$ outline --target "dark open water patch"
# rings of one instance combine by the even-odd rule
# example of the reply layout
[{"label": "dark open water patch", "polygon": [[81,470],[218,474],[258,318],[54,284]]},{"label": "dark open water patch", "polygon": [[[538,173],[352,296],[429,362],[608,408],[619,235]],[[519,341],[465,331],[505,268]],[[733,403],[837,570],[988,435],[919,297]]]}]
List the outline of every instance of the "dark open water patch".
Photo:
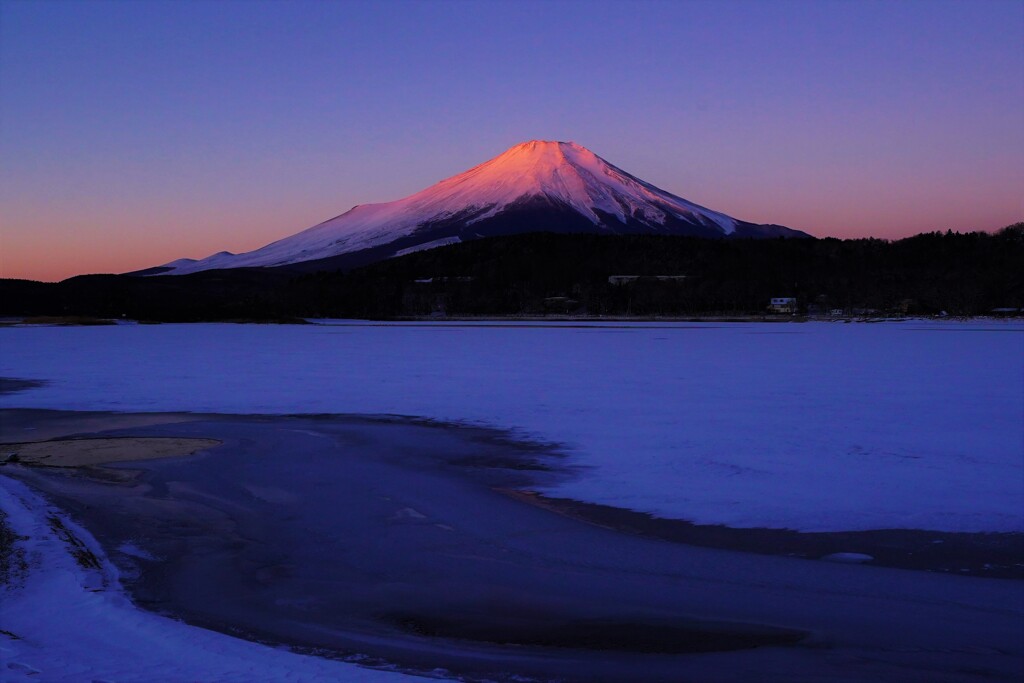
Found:
[{"label": "dark open water patch", "polygon": [[[103,436],[211,436],[223,444],[194,456],[130,462],[76,471],[18,466],[11,470],[50,496],[95,534],[120,571],[136,604],[193,623],[271,643],[313,649],[341,658],[388,662],[413,671],[448,670],[468,680],[505,680],[506,667],[528,680],[629,680],[639,657],[796,645],[806,636],[805,630],[691,616],[677,585],[649,567],[636,572],[616,559],[615,541],[631,537],[596,529],[500,495],[496,489],[556,482],[573,473],[548,444],[519,443],[503,432],[386,417],[225,416],[104,432]],[[661,675],[670,678],[673,663],[661,662]],[[663,564],[656,547],[647,562]]]},{"label": "dark open water patch", "polygon": [[403,630],[423,636],[446,638],[502,645],[641,653],[674,654],[727,651],[775,645],[794,645],[803,640],[807,633],[779,628],[748,626],[684,620],[566,619],[555,613],[541,620],[535,613],[526,618],[521,615],[490,612],[482,619],[459,619],[433,614],[398,613],[385,615],[385,619]]},{"label": "dark open water patch", "polygon": [[40,380],[0,377],[0,395],[11,394],[30,389],[44,386],[47,382]]},{"label": "dark open water patch", "polygon": [[812,559],[821,559],[839,553],[856,553],[872,556],[866,563],[873,565],[1003,579],[1024,579],[1024,533],[967,533],[901,529],[837,532],[803,532],[786,529],[758,528],[735,528],[719,525],[699,525],[683,520],[661,518],[645,513],[569,499],[550,497],[533,492],[507,491],[507,495],[576,519],[610,529],[691,545]]}]

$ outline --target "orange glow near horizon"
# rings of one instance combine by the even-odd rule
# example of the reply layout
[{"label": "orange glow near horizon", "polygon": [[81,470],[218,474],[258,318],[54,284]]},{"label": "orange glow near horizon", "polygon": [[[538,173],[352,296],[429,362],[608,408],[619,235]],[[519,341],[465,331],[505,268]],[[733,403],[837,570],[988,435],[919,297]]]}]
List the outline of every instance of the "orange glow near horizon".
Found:
[{"label": "orange glow near horizon", "polygon": [[135,215],[137,211],[78,213],[72,226],[53,216],[23,217],[16,230],[7,227],[15,222],[6,213],[0,226],[0,277],[54,282],[84,274],[129,272],[159,265],[182,257],[201,258],[221,250],[244,251],[257,248],[295,230],[283,227],[290,222],[273,212],[250,215],[236,206],[238,213],[233,220],[224,209],[211,211],[205,217],[201,211]]}]

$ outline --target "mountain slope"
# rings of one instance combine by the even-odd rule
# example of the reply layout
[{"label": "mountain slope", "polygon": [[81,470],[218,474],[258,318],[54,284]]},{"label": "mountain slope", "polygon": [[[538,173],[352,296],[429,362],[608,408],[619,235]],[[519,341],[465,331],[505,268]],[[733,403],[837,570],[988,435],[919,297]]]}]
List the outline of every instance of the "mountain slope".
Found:
[{"label": "mountain slope", "polygon": [[803,237],[807,234],[779,226],[746,223],[672,195],[612,165],[589,150],[572,142],[531,141],[517,145],[491,160],[401,200],[384,203],[359,205],[347,212],[304,231],[244,254],[219,253],[198,261],[178,260],[159,268],[161,273],[180,274],[218,268],[281,266],[362,253],[355,261],[370,262],[409,252],[482,237],[533,231],[672,234],[714,237]]}]

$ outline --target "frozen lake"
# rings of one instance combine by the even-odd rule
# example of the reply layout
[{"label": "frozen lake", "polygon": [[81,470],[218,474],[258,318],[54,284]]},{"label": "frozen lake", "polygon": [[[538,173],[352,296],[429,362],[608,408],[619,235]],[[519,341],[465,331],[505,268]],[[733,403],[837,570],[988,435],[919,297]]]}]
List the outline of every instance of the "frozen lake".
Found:
[{"label": "frozen lake", "polygon": [[[33,567],[19,589],[2,593],[0,665],[27,680],[310,680],[405,680],[408,676],[230,638],[195,625],[368,664],[467,677],[627,681],[642,669],[651,680],[804,680],[967,681],[1014,677],[1021,665],[1021,581],[980,578],[990,566],[932,565],[945,573],[807,560],[741,552],[746,545],[671,543],[561,516],[495,489],[534,489],[554,496],[649,512],[683,520],[748,528],[718,530],[729,539],[784,539],[786,533],[758,527],[843,531],[830,539],[896,539],[905,553],[942,541],[946,560],[987,563],[986,534],[942,534],[938,531],[1022,531],[1024,499],[1024,324],[1003,322],[843,324],[385,324],[335,321],[310,326],[192,325],[0,328],[0,376],[43,381],[42,387],[6,383],[0,407],[121,411],[117,414],[8,410],[1,417],[6,443],[88,433],[215,438],[224,444],[200,456],[147,461],[135,486],[13,465],[0,476],[0,502]],[[825,547],[817,534],[791,534],[809,539],[810,558],[864,547]],[[91,548],[97,561],[85,568],[66,547]],[[970,538],[972,551],[959,554],[951,536]],[[186,620],[187,624],[134,608],[135,603]],[[522,466],[522,458],[556,463],[551,469]],[[380,420],[382,414],[439,421]],[[1003,551],[1021,537],[1002,534]],[[497,429],[458,429],[440,421]]]},{"label": "frozen lake", "polygon": [[1024,324],[996,321],[847,324],[494,324],[430,323],[388,324],[330,321],[326,324],[291,326],[210,324],[0,328],[0,376],[45,380],[46,386],[0,397],[0,406],[98,410],[290,414],[301,413],[393,414],[511,429],[519,436],[555,445],[570,455],[579,475],[544,490],[549,494],[627,508],[700,523],[819,530],[910,528],[956,531],[1024,531],[1024,427]]}]

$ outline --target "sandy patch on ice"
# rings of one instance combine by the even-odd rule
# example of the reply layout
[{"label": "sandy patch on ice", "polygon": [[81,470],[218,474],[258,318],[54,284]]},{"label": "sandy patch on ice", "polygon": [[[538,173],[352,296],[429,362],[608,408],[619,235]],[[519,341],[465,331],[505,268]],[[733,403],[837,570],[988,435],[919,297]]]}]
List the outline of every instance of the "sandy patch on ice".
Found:
[{"label": "sandy patch on ice", "polygon": [[0,444],[0,461],[16,456],[16,461],[25,464],[65,467],[74,467],[171,457],[186,456],[221,444],[220,440],[199,438],[177,438],[153,437],[143,438],[129,437],[125,438],[99,438],[60,440],[26,443]]}]

